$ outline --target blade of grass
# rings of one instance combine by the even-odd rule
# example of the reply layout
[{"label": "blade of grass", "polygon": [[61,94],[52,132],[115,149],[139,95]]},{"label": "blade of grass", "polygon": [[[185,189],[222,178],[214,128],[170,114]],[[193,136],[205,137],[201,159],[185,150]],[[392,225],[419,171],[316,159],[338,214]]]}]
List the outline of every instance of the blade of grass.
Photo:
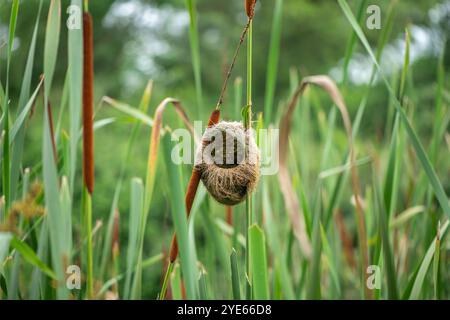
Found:
[{"label": "blade of grass", "polygon": [[236,300],[240,300],[241,298],[241,289],[239,276],[239,272],[237,254],[236,250],[233,248],[230,256],[231,272],[231,279],[232,285],[233,299]]},{"label": "blade of grass", "polygon": [[[219,227],[215,224],[213,219],[211,207],[209,203],[208,203],[201,208],[201,215],[203,222],[205,226],[207,236],[210,240],[213,253],[220,263],[221,270],[215,266],[219,275],[223,279],[221,282],[226,280],[226,275],[230,273],[229,267],[227,250],[228,250],[223,234],[220,232]],[[190,218],[191,223],[195,219],[195,215]],[[191,210],[191,215],[195,214],[194,210]]]},{"label": "blade of grass", "polygon": [[94,296],[94,287],[93,270],[94,266],[93,259],[93,237],[92,214],[92,196],[84,185],[83,189],[82,204],[82,220],[83,238],[86,239],[86,250],[84,255],[86,263],[87,272],[86,285],[86,298],[91,300]]},{"label": "blade of grass", "polygon": [[[363,115],[364,115],[368,100],[376,74],[376,68],[373,64],[372,69],[371,77],[359,106],[357,113],[353,122],[353,138],[356,138],[358,133]],[[347,173],[342,174],[344,175],[339,176],[335,183],[325,216],[325,227],[326,229],[332,216],[335,206],[339,201],[342,196],[343,189],[342,186],[346,183],[347,177]],[[392,30],[392,26],[394,18],[395,6],[398,1],[392,1],[389,7],[388,14],[386,20],[386,26],[383,28],[378,41],[376,56],[379,59],[384,50],[386,44]],[[348,162],[348,155],[345,155],[343,161],[344,164]],[[360,7],[360,14],[362,9],[364,10],[365,8]],[[360,21],[364,16],[359,16]],[[358,34],[354,31],[355,38]]]},{"label": "blade of grass", "polygon": [[426,211],[424,206],[416,206],[414,207],[409,208],[398,215],[392,220],[389,226],[391,228],[396,228],[400,227],[404,225],[411,219],[417,215]]},{"label": "blade of grass", "polygon": [[[9,277],[9,281],[8,288],[9,288],[8,297],[9,300],[19,299],[21,298],[20,287],[20,277],[22,274],[21,268],[23,259],[19,253],[15,253],[13,259],[13,264],[11,269],[11,273]],[[22,178],[23,183],[22,190],[22,202],[26,199],[29,189],[28,191],[29,186],[30,172],[29,168],[25,168]],[[26,225],[23,217],[21,217],[19,223],[19,229],[23,229]],[[25,241],[26,235],[23,237],[23,241]]]},{"label": "blade of grass", "polygon": [[440,284],[439,279],[440,259],[441,240],[440,237],[440,222],[438,222],[437,234],[436,237],[434,254],[433,263],[433,270],[434,290],[434,299],[439,299],[439,294]]},{"label": "blade of grass", "polygon": [[[388,219],[393,216],[395,210],[399,186],[400,175],[401,156],[403,152],[402,143],[403,142],[401,129],[399,121],[400,121],[398,113],[396,111],[395,116],[394,124],[390,146],[388,167],[385,181],[384,194],[385,207],[387,210],[387,215]],[[406,28],[405,35],[405,51],[404,62],[401,76],[399,92],[399,100],[403,103],[405,92],[405,86],[407,78],[410,58],[410,38],[408,30]]]},{"label": "blade of grass", "polygon": [[114,225],[114,218],[115,214],[118,209],[118,205],[121,189],[122,191],[122,182],[120,179],[116,186],[114,193],[113,199],[110,210],[107,228],[107,232],[104,238],[104,242],[103,246],[101,262],[100,267],[99,278],[103,279],[111,256],[112,240],[113,231]]},{"label": "blade of grass", "polygon": [[[253,23],[250,18],[249,23],[247,42],[247,102],[246,106],[243,110],[243,121],[245,129],[250,129],[252,124],[252,48],[253,44],[252,43]],[[246,227],[246,249],[246,266],[247,278],[248,282],[246,295],[248,299],[252,297],[252,283],[253,277],[251,273],[250,249],[249,240],[250,237],[248,233],[250,228],[253,224],[253,214],[252,197],[247,194],[245,203],[246,211],[247,222]]]},{"label": "blade of grass", "polygon": [[[17,112],[19,115],[26,106],[27,102],[30,98],[30,90],[36,45],[40,17],[43,0],[39,1],[39,6],[34,29],[26,63],[23,77]],[[20,167],[23,152],[25,135],[25,126],[20,125],[18,131],[17,137],[13,137],[12,133],[10,143],[14,142],[12,147],[11,170],[11,199],[15,199],[17,191]],[[32,98],[33,102],[34,98]]]},{"label": "blade of grass", "polygon": [[[399,113],[411,143],[424,170],[433,189],[435,195],[444,212],[450,217],[450,206],[448,198],[436,173],[434,168],[429,159],[418,137],[401,105],[398,99],[394,99],[394,105]],[[395,95],[378,62],[363,32],[357,23],[353,14],[350,8],[345,0],[338,0],[338,2],[347,19],[357,34],[360,40],[379,72],[380,76],[386,87],[390,95],[395,96]]]},{"label": "blade of grass", "polygon": [[7,55],[6,87],[5,90],[3,123],[2,123],[4,132],[3,143],[2,180],[3,192],[5,200],[4,209],[5,213],[3,217],[7,218],[11,201],[10,194],[10,165],[11,167],[10,159],[9,124],[9,82],[10,68],[16,28],[19,5],[19,0],[13,0],[11,10],[9,30],[8,38]]},{"label": "blade of grass", "polygon": [[235,79],[234,86],[234,118],[237,119],[239,118],[241,112],[242,104],[243,93],[242,90],[242,78],[238,77]]},{"label": "blade of grass", "polygon": [[[97,296],[97,297],[101,297],[109,288],[116,284],[123,279],[128,272],[133,273],[135,270],[135,268],[131,269],[133,270],[128,270],[123,273],[119,274],[105,282],[102,288],[98,291]],[[146,269],[162,261],[163,259],[163,254],[161,253],[143,260],[142,265],[142,269]]]},{"label": "blade of grass", "polygon": [[[137,264],[139,244],[139,237],[144,235],[139,234],[140,226],[140,221],[143,205],[143,197],[144,189],[142,181],[137,178],[133,178],[131,184],[130,213],[129,219],[128,244],[126,262],[127,260],[127,269],[130,270]],[[124,287],[124,299],[140,299],[141,293],[141,285],[142,269],[138,268],[137,269],[134,275],[133,289],[131,286],[131,274],[129,273],[126,275]]]},{"label": "blade of grass", "polygon": [[38,94],[43,84],[43,78],[38,84],[38,85],[25,106],[24,107],[16,119],[10,131],[10,138],[11,136],[10,143],[16,142],[14,141],[18,138],[19,132],[23,129],[25,121],[29,114],[36,100]]},{"label": "blade of grass", "polygon": [[228,236],[232,237],[236,236],[236,244],[239,244],[244,250],[246,246],[245,236],[241,233],[239,233],[235,235],[234,231],[235,229],[234,228],[229,226],[229,224],[222,219],[218,218],[214,221],[217,226],[222,232]]},{"label": "blade of grass", "polygon": [[[311,84],[317,85],[326,91],[331,98],[341,114],[347,136],[349,148],[349,157],[351,165],[352,188],[356,204],[356,217],[362,265],[361,278],[367,268],[368,262],[368,257],[367,240],[364,214],[362,206],[360,202],[360,191],[358,174],[355,164],[355,155],[353,137],[353,130],[347,108],[339,91],[333,81],[325,76],[312,76],[304,79],[295,92],[287,106],[287,110],[280,123],[280,159],[279,180],[281,189],[285,198],[290,218],[297,238],[302,249],[307,257],[311,257],[311,247],[307,237],[303,220],[299,219],[300,206],[292,185],[287,166],[287,153],[288,141],[291,125],[291,118],[299,99],[303,94],[307,86]],[[366,295],[370,296],[370,291],[366,290]],[[361,279],[363,283],[365,279]]]},{"label": "blade of grass", "polygon": [[[432,242],[425,255],[421,263],[416,275],[413,279],[413,284],[410,295],[407,298],[410,300],[415,300],[419,299],[422,290],[426,275],[428,271],[435,254],[437,236]],[[441,227],[439,231],[441,242],[447,232],[450,222],[448,219]]]},{"label": "blade of grass", "polygon": [[[111,255],[112,236],[114,223],[114,216],[118,208],[118,204],[122,187],[122,183],[125,177],[126,170],[132,155],[132,151],[141,127],[141,122],[136,122],[128,139],[127,148],[121,166],[119,176],[119,180],[117,183],[110,212],[108,223],[107,232],[103,246],[103,250],[100,268],[100,278],[103,278],[106,270],[107,265]],[[139,107],[139,110],[143,115],[147,112],[152,94],[153,88],[153,82],[149,81],[143,93]]]},{"label": "blade of grass", "polygon": [[[126,170],[132,155],[132,151],[140,130],[141,128],[141,123],[137,121],[134,125],[128,140],[127,148],[122,163],[119,175],[119,179],[116,185],[108,223],[107,232],[104,239],[103,250],[100,269],[100,278],[103,278],[106,270],[107,264],[110,258],[112,241],[112,236],[114,221],[114,217],[115,213],[118,209],[118,204],[122,187],[122,183],[125,178]],[[149,81],[145,89],[140,102],[139,110],[144,114],[147,112],[152,94],[153,82]]]},{"label": "blade of grass", "polygon": [[[349,163],[345,164],[347,165],[344,165],[328,169],[323,171],[319,173],[318,178],[321,179],[325,179],[335,175],[339,175],[347,171],[351,168]],[[371,163],[372,159],[372,158],[368,156],[361,159],[359,159],[355,161],[355,165],[358,167]]]},{"label": "blade of grass", "polygon": [[266,126],[272,119],[272,112],[274,100],[276,82],[277,80],[278,67],[280,47],[282,27],[283,0],[276,0],[275,3],[274,8],[272,25],[271,36],[267,66],[266,85],[265,89],[264,110],[264,116],[266,120]]},{"label": "blade of grass", "polygon": [[199,281],[198,279],[199,285],[199,298],[202,300],[208,300],[208,293],[206,281],[206,271],[203,269],[201,269],[200,272]]},{"label": "blade of grass", "polygon": [[202,114],[203,102],[202,84],[201,77],[201,61],[200,57],[199,36],[198,28],[197,23],[197,17],[196,0],[185,0],[185,4],[189,13],[190,20],[189,31],[189,35],[191,50],[192,62],[194,74],[196,94],[197,98],[198,110],[198,114]]},{"label": "blade of grass", "polygon": [[60,196],[61,210],[61,223],[60,227],[63,231],[61,234],[61,251],[63,255],[64,267],[64,271],[71,263],[70,259],[72,255],[72,218],[71,214],[72,206],[72,200],[70,194],[68,178],[64,175],[61,180]]},{"label": "blade of grass", "polygon": [[171,286],[172,298],[174,300],[181,300],[183,299],[182,288],[182,284],[180,266],[178,263],[176,263],[173,270],[170,281]]},{"label": "blade of grass", "polygon": [[[80,129],[82,96],[83,49],[83,32],[82,28],[72,28],[68,30],[68,42],[69,88],[69,111],[70,127],[69,131],[70,143],[70,154],[69,164],[70,169],[69,184],[72,195],[74,191],[74,183],[77,166],[78,138],[78,133]],[[79,9],[78,15],[82,10],[82,0],[71,0],[71,5]]]},{"label": "blade of grass", "polygon": [[378,212],[379,224],[382,245],[383,259],[383,264],[385,268],[385,272],[387,279],[388,299],[396,300],[399,296],[397,286],[397,274],[394,263],[394,257],[391,245],[389,234],[389,226],[388,215],[382,201],[380,188],[374,173],[374,195],[375,207]]},{"label": "blade of grass", "polygon": [[130,116],[151,127],[153,126],[154,122],[150,117],[146,115],[144,111],[139,109],[134,108],[124,103],[122,103],[116,100],[109,97],[104,97],[103,96],[102,101],[108,104],[119,111]]},{"label": "blade of grass", "polygon": [[0,232],[0,274],[2,274],[3,276],[4,270],[4,261],[8,254],[9,249],[11,240],[12,240],[13,236],[11,233],[7,232]]},{"label": "blade of grass", "polygon": [[430,148],[430,160],[434,163],[436,162],[439,151],[439,142],[442,141],[444,135],[446,130],[445,119],[445,110],[443,100],[443,92],[445,84],[445,76],[446,76],[444,60],[445,58],[445,51],[444,49],[439,59],[437,71],[437,89],[436,98],[435,115],[433,129],[433,134],[431,143]]},{"label": "blade of grass", "polygon": [[[59,143],[58,138],[60,137],[61,131],[61,127],[63,124],[64,117],[67,113],[66,109],[68,104],[69,94],[70,75],[70,71],[68,70],[67,69],[63,87],[61,100],[58,114],[58,118],[55,130],[56,144],[58,144]],[[70,158],[70,154],[69,153],[69,157],[68,160]]]},{"label": "blade of grass", "polygon": [[269,288],[267,270],[267,262],[265,242],[265,237],[264,233],[260,227],[256,225],[252,225],[249,229],[249,254],[251,270],[252,280],[252,286],[253,298],[257,300],[265,300],[269,299]]},{"label": "blade of grass", "polygon": [[[48,225],[48,217],[44,221],[40,230],[38,241],[37,255],[41,261],[47,261],[47,257],[49,256]],[[41,299],[44,295],[44,289],[45,285],[41,270],[38,268],[34,268],[32,275],[31,282],[30,295],[30,299],[35,300]]]},{"label": "blade of grass", "polygon": [[[352,34],[347,44],[345,53],[344,57],[343,70],[343,84],[346,88],[348,81],[348,73],[349,65],[355,49],[357,41],[357,36],[355,32],[352,32]],[[364,17],[365,12],[367,7],[367,0],[361,0],[358,8],[357,19],[360,24],[363,23]]]},{"label": "blade of grass", "polygon": [[334,287],[335,287],[336,293],[339,297],[341,293],[341,286],[337,269],[335,264],[335,260],[333,257],[333,252],[322,224],[321,223],[320,228],[321,240],[327,264],[330,270],[331,278]]},{"label": "blade of grass", "polygon": [[163,137],[163,146],[166,168],[171,188],[170,189],[170,196],[172,199],[172,214],[178,241],[181,262],[180,262],[186,286],[186,291],[188,299],[196,299],[198,295],[197,269],[195,264],[189,251],[188,227],[186,209],[184,201],[184,196],[182,190],[182,184],[180,168],[172,162],[171,157],[172,144],[170,134],[165,134]]},{"label": "blade of grass", "polygon": [[3,111],[3,104],[5,101],[5,92],[2,84],[0,80],[0,110]]},{"label": "blade of grass", "polygon": [[[313,217],[312,234],[312,255],[310,258],[310,262],[309,275],[307,280],[306,295],[306,299],[321,299],[321,265],[322,245],[320,229],[322,212],[321,208],[317,208]],[[319,195],[318,199],[320,199],[322,191],[321,192],[320,184],[318,191]]]},{"label": "blade of grass", "polygon": [[57,278],[56,274],[46,265],[26,243],[21,241],[15,237],[13,237],[10,242],[10,246],[19,252],[25,261],[38,268],[44,273],[51,278],[56,280]]},{"label": "blade of grass", "polygon": [[280,272],[282,291],[282,298],[289,299],[294,299],[294,291],[288,268],[286,264],[286,258],[281,246],[279,233],[276,227],[277,225],[273,216],[272,207],[270,200],[269,194],[268,185],[267,181],[263,181],[263,203],[265,220],[264,221],[265,228],[267,231],[267,236],[268,242],[274,255],[275,264],[277,265]]},{"label": "blade of grass", "polygon": [[[145,231],[145,227],[150,208],[155,182],[157,160],[161,134],[163,131],[162,127],[163,115],[168,104],[172,104],[178,115],[183,121],[192,134],[196,138],[195,132],[180,101],[172,98],[166,98],[160,103],[156,109],[154,119],[154,124],[152,128],[150,139],[147,163],[147,170],[145,184],[144,206],[141,218],[141,229],[140,233],[143,235]],[[175,236],[172,241],[172,246],[170,252],[170,257],[172,263],[175,260],[178,254],[178,248]],[[195,177],[195,169],[190,180],[196,180],[195,190],[193,190],[192,200],[193,202],[200,178],[198,174]],[[138,265],[139,265],[142,258],[143,244],[143,237],[140,237]],[[166,292],[161,292],[161,297],[163,300]],[[213,114],[220,114],[220,112],[216,110]],[[187,208],[188,212],[189,212],[191,208]]]},{"label": "blade of grass", "polygon": [[[63,259],[61,244],[65,230],[61,227],[61,206],[59,197],[55,197],[59,192],[58,174],[53,152],[53,143],[52,130],[49,119],[49,109],[44,107],[44,114],[42,158],[46,207],[48,211],[49,234],[50,238],[52,262],[53,269],[58,277],[59,283],[57,290],[57,298],[64,299],[68,297],[68,293],[64,286],[60,285],[64,282],[64,272],[62,263]],[[44,106],[48,106],[50,92],[56,64],[61,22],[61,2],[57,0],[52,0],[50,4],[46,29],[46,34],[44,48],[44,77],[45,81],[44,100]]]}]

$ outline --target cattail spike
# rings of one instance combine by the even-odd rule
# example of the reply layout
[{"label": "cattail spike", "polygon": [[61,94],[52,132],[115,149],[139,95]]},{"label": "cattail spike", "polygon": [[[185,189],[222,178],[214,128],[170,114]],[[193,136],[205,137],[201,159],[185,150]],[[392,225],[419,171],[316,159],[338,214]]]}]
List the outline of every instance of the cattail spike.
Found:
[{"label": "cattail spike", "polygon": [[93,110],[93,80],[94,76],[93,71],[94,67],[93,62],[93,25],[92,16],[87,12],[83,12],[83,49],[84,53],[83,68],[83,172],[85,185],[89,193],[92,194],[94,187],[94,153]]},{"label": "cattail spike", "polygon": [[225,207],[226,215],[226,221],[229,226],[233,226],[233,207],[231,206],[227,206]]},{"label": "cattail spike", "polygon": [[178,255],[178,246],[177,242],[176,235],[174,234],[172,239],[170,252],[169,257],[169,259],[170,263],[174,263]]},{"label": "cattail spike", "polygon": [[120,233],[120,214],[118,209],[116,208],[115,212],[114,213],[113,227],[112,238],[112,247],[113,257],[116,253],[117,256],[119,253]]},{"label": "cattail spike", "polygon": [[254,15],[254,11],[255,5],[257,0],[245,0],[245,7],[246,13],[249,19],[252,19]]},{"label": "cattail spike", "polygon": [[217,110],[217,109],[213,111],[208,122],[208,127],[211,127],[219,122],[220,118],[220,110]]}]

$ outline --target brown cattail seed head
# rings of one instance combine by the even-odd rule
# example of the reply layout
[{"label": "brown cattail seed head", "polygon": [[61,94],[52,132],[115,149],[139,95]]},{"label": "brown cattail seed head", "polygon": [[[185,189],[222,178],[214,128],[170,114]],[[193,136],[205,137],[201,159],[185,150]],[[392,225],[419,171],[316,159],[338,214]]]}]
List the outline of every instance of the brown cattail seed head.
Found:
[{"label": "brown cattail seed head", "polygon": [[245,130],[241,122],[227,122],[223,121],[207,129],[203,137],[203,143],[197,151],[195,168],[201,173],[201,179],[206,188],[213,197],[220,203],[227,205],[235,205],[243,201],[247,194],[251,193],[256,187],[260,173],[259,169],[260,163],[259,152],[251,130]]},{"label": "brown cattail seed head", "polygon": [[253,18],[254,14],[254,10],[255,6],[257,0],[245,0],[245,7],[246,13],[249,19]]},{"label": "brown cattail seed head", "polygon": [[93,52],[93,25],[92,16],[86,12],[83,15],[83,95],[83,172],[85,185],[89,193],[92,194],[94,187],[94,135],[93,122],[94,118],[93,105],[93,87],[94,75]]}]

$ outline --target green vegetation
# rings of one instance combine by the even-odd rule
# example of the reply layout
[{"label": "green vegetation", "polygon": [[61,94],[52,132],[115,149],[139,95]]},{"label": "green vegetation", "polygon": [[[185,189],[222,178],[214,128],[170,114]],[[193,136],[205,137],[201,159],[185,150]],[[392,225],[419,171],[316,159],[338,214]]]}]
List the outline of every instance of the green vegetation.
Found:
[{"label": "green vegetation", "polygon": [[[450,299],[450,240],[447,236],[450,220],[450,109],[450,60],[448,12],[437,6],[448,1],[380,1],[381,29],[371,30],[366,26],[368,1],[258,1],[253,19],[248,20],[248,30],[240,37],[248,19],[244,7],[252,1],[170,0],[151,1],[15,0],[0,2],[0,106],[1,112],[0,299]],[[268,150],[273,142],[263,136],[262,129],[280,129],[280,169],[275,175],[261,175],[258,187],[243,203],[229,208],[213,200],[201,181],[192,204],[184,204],[193,166],[172,162],[175,129],[182,127],[192,131],[195,120],[206,121],[214,109],[239,41],[243,49],[237,56],[227,90],[219,100],[222,120],[240,121],[255,131],[260,150]],[[93,18],[94,82],[86,81],[86,53],[83,49],[83,11],[89,11]],[[88,125],[95,133],[95,190],[86,178],[94,161],[86,152]],[[86,90],[94,90],[93,122],[86,118]],[[178,245],[174,257],[170,241],[176,232]],[[80,28],[70,24],[79,15]],[[71,266],[80,266],[80,278]]]}]

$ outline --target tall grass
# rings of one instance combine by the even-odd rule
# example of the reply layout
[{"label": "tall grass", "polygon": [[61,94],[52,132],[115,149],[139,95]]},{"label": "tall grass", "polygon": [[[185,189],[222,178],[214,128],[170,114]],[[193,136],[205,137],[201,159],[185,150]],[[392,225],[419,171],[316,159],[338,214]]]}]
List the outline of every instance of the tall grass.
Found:
[{"label": "tall grass", "polygon": [[[60,42],[65,8],[60,0],[40,1],[28,4],[15,0],[9,3],[8,40],[6,48],[6,72],[0,80],[2,192],[0,211],[0,299],[134,299],[149,298],[176,299],[448,299],[450,295],[448,265],[450,203],[444,187],[448,182],[448,149],[444,145],[449,123],[446,84],[448,80],[442,52],[437,63],[433,113],[434,125],[429,136],[422,135],[412,74],[414,66],[410,60],[410,33],[406,25],[404,59],[402,70],[388,79],[381,66],[382,53],[393,31],[396,2],[390,4],[385,26],[379,36],[375,53],[362,29],[367,1],[361,1],[355,9],[344,0],[336,1],[351,31],[342,59],[343,80],[337,86],[327,77],[300,77],[295,65],[289,72],[290,88],[281,88],[278,64],[284,53],[281,49],[285,1],[277,0],[272,4],[260,2],[260,6],[273,6],[273,16],[263,17],[264,10],[252,12],[253,1],[243,1],[248,17],[248,29],[238,38],[240,45],[247,38],[246,81],[231,73],[240,53],[235,54],[218,102],[210,117],[210,126],[218,122],[228,80],[234,80],[232,109],[226,111],[228,116],[257,131],[257,141],[262,150],[276,142],[263,137],[261,129],[280,129],[280,169],[276,176],[262,176],[256,194],[248,195],[245,203],[230,210],[212,200],[200,182],[200,174],[186,165],[176,165],[171,159],[175,138],[173,129],[181,123],[193,133],[192,114],[199,118],[208,116],[203,101],[208,101],[203,88],[198,3],[190,0],[184,2],[190,18],[189,31],[196,106],[188,108],[178,99],[167,98],[158,104],[152,103],[153,81],[144,84],[140,101],[135,106],[107,96],[103,97],[94,116],[94,100],[103,93],[94,91],[91,48],[82,33],[90,31],[85,20],[81,29],[69,29],[67,52],[63,52]],[[131,131],[127,137],[113,137],[127,142],[118,171],[102,162],[115,178],[111,195],[97,186],[94,197],[93,180],[95,176],[93,139],[100,130],[107,131],[123,119]],[[370,145],[360,131],[370,120],[367,110],[378,78],[390,101],[385,107],[386,123],[382,138]],[[17,23],[28,6],[37,8],[31,41],[20,46],[29,52],[23,65],[13,63]],[[364,50],[373,63],[369,84],[360,86],[351,85],[349,75],[350,61],[359,50]],[[253,34],[269,17],[272,21],[268,53],[254,53]],[[41,127],[41,156],[30,164],[27,159],[26,139],[32,126]],[[266,66],[265,93],[253,92],[253,64],[265,62]],[[137,162],[134,151],[140,139],[148,142],[145,172],[130,171]],[[66,53],[68,64],[59,105],[55,69]],[[169,215],[168,237],[156,238],[151,230],[163,228],[163,222],[153,216],[165,209]],[[67,271],[70,265],[80,266],[81,288],[68,287],[73,279]],[[370,266],[381,269],[377,288],[367,287]],[[22,74],[19,95],[11,94],[10,77],[12,73]],[[102,198],[110,199],[110,210],[102,216],[95,201]],[[256,116],[253,99],[258,96],[264,96],[263,112]],[[72,0],[71,4],[86,11],[89,1]],[[42,126],[29,116],[34,112],[42,114]],[[321,87],[327,95],[308,87],[310,83]],[[43,51],[43,62],[35,62],[35,55]],[[82,166],[78,164],[82,144],[84,153]],[[39,21],[45,12],[47,21],[44,28]],[[149,279],[148,274],[161,276],[159,281]],[[178,122],[173,121],[172,111],[176,112]],[[105,106],[112,107],[104,118]]]}]

